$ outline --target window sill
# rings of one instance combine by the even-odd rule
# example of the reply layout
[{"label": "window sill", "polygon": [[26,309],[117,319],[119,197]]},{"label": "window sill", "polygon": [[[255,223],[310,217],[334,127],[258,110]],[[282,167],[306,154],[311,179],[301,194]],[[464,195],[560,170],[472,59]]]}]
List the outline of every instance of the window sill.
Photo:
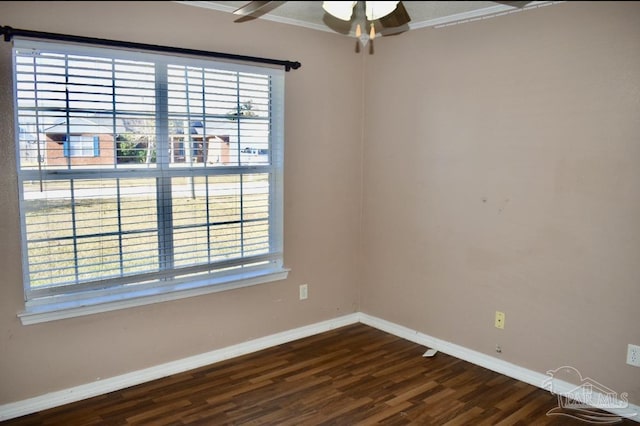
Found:
[{"label": "window sill", "polygon": [[139,306],[191,297],[266,283],[286,279],[290,269],[278,268],[259,272],[252,275],[242,274],[232,278],[228,277],[223,281],[205,280],[184,284],[170,291],[160,288],[148,289],[98,297],[88,298],[71,302],[58,302],[54,300],[26,307],[25,311],[17,314],[23,325],[28,325],[88,315]]}]

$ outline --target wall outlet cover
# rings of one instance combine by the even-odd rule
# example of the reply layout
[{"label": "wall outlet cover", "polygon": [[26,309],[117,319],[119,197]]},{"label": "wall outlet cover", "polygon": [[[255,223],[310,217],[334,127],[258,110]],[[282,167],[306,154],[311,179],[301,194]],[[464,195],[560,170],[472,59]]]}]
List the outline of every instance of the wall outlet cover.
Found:
[{"label": "wall outlet cover", "polygon": [[504,329],[505,323],[505,315],[503,312],[497,311],[496,310],[495,317],[495,327],[500,329]]},{"label": "wall outlet cover", "polygon": [[308,286],[307,284],[303,284],[299,286],[299,299],[302,300],[306,300],[308,297]]},{"label": "wall outlet cover", "polygon": [[640,346],[636,345],[629,344],[628,346],[627,357],[627,364],[640,367]]}]

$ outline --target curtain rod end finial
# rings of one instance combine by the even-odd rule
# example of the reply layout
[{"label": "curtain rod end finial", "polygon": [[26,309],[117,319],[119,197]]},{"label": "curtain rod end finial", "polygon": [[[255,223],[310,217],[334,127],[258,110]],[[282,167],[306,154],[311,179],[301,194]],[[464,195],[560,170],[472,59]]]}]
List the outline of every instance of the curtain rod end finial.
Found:
[{"label": "curtain rod end finial", "polygon": [[0,34],[3,34],[5,43],[6,42],[11,41],[13,35],[12,32],[12,27],[8,26],[0,26]]}]

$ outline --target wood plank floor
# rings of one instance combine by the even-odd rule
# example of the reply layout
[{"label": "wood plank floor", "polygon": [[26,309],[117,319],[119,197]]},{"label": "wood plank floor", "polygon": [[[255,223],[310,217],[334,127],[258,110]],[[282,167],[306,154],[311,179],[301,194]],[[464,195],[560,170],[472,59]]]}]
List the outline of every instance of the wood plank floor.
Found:
[{"label": "wood plank floor", "polygon": [[[441,353],[431,358],[421,357],[426,348],[362,324],[356,324],[188,372],[1,423],[5,425],[236,425],[350,425],[362,424],[411,425],[589,425],[582,421],[563,416],[548,416],[546,412],[558,406],[557,398],[548,392]],[[637,425],[628,419],[616,425]]]}]

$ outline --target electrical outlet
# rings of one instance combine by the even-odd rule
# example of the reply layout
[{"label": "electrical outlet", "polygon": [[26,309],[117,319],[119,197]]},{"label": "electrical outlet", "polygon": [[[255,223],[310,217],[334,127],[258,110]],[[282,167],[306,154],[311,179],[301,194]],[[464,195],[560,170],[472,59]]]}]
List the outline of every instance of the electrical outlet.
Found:
[{"label": "electrical outlet", "polygon": [[299,298],[300,300],[304,300],[308,298],[308,286],[307,284],[303,284],[299,286]]},{"label": "electrical outlet", "polygon": [[640,346],[629,344],[628,343],[627,360],[627,364],[640,367]]},{"label": "electrical outlet", "polygon": [[495,317],[495,327],[500,329],[504,329],[505,323],[505,315],[503,312],[497,311],[496,310]]}]

